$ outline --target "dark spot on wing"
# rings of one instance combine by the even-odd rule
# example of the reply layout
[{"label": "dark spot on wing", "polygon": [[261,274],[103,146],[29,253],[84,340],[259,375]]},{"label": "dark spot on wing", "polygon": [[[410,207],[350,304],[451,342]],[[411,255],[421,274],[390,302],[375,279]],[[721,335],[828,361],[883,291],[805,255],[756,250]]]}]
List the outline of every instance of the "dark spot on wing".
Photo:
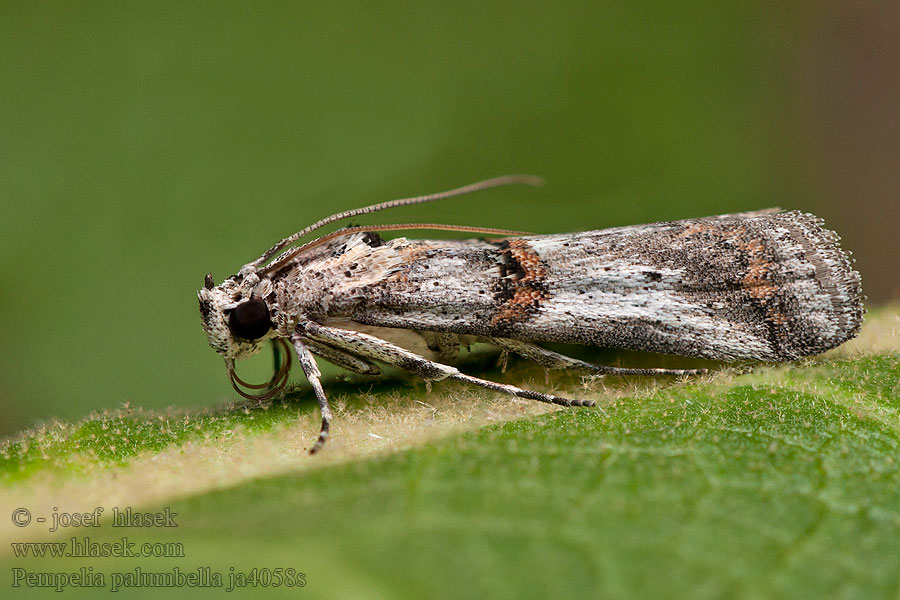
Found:
[{"label": "dark spot on wing", "polygon": [[365,232],[362,239],[363,243],[371,247],[379,247],[384,245],[384,241],[378,233],[374,232]]},{"label": "dark spot on wing", "polygon": [[501,329],[526,320],[540,310],[541,304],[549,295],[546,284],[547,270],[537,253],[531,247],[528,241],[519,239],[501,241],[497,246],[499,252],[498,261],[500,275],[494,290],[494,297],[499,306],[492,319],[492,324]]},{"label": "dark spot on wing", "polygon": [[208,318],[212,311],[211,305],[208,301],[200,300],[199,303],[199,310],[202,318],[204,322],[208,322]]}]

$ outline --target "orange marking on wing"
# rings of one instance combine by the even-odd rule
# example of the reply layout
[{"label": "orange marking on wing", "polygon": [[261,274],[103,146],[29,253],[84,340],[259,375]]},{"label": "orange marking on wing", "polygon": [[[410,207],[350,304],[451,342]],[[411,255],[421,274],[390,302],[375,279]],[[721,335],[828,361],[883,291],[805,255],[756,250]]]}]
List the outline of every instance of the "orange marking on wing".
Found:
[{"label": "orange marking on wing", "polygon": [[514,289],[512,297],[506,301],[492,319],[494,325],[505,324],[526,320],[531,312],[539,307],[542,300],[547,297],[547,293],[539,285],[547,278],[547,270],[539,256],[530,246],[526,240],[514,239],[509,241],[508,251],[511,257],[521,269],[522,273],[513,283]]},{"label": "orange marking on wing", "polygon": [[676,237],[682,238],[697,234],[710,232],[721,233],[721,228],[713,224],[699,222],[686,226]]},{"label": "orange marking on wing", "polygon": [[763,257],[764,244],[758,239],[752,239],[745,242],[739,242],[740,246],[750,257],[747,271],[742,280],[742,285],[752,297],[760,301],[764,301],[772,297],[777,292],[778,287],[767,279],[774,266],[772,262],[767,260]]}]

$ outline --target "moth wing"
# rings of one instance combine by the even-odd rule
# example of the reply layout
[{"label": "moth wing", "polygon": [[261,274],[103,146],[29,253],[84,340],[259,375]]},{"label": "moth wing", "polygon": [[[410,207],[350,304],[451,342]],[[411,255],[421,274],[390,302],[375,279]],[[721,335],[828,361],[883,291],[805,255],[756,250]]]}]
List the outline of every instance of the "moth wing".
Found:
[{"label": "moth wing", "polygon": [[747,359],[781,361],[817,354],[840,344],[857,334],[863,312],[859,276],[838,244],[838,237],[811,214],[770,210],[576,233],[498,240],[445,243],[405,241],[397,246],[401,267],[372,287],[350,316],[354,321],[372,325],[528,340],[578,343],[729,360]]}]

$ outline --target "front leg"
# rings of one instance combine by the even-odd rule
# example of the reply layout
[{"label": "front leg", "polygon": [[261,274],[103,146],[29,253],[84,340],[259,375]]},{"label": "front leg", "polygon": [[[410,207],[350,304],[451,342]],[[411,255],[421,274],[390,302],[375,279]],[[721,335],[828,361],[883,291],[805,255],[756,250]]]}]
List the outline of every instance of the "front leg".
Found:
[{"label": "front leg", "polygon": [[355,373],[371,376],[375,376],[380,375],[380,369],[375,365],[369,361],[336,348],[305,338],[304,343],[312,354],[326,360],[334,365]]},{"label": "front leg", "polygon": [[311,321],[299,323],[296,327],[296,333],[311,340],[340,349],[349,354],[370,359],[374,359],[400,368],[412,373],[427,381],[437,381],[459,373],[455,367],[431,361],[415,353],[377,337],[359,332],[322,325]]},{"label": "front leg", "polygon": [[320,379],[321,375],[314,357],[309,350],[300,335],[296,333],[291,338],[300,363],[305,375],[312,386],[318,402],[322,419],[321,429],[316,442],[308,453],[313,454],[322,448],[329,434],[330,424],[333,416],[328,401],[321,384]]},{"label": "front leg", "polygon": [[299,335],[345,350],[350,353],[381,361],[414,373],[427,381],[441,380],[446,378],[462,381],[492,390],[504,392],[519,397],[567,406],[593,406],[594,402],[574,400],[522,389],[515,386],[488,381],[460,373],[456,368],[431,361],[410,351],[374,336],[360,332],[325,326],[311,321],[298,324],[296,330]]}]

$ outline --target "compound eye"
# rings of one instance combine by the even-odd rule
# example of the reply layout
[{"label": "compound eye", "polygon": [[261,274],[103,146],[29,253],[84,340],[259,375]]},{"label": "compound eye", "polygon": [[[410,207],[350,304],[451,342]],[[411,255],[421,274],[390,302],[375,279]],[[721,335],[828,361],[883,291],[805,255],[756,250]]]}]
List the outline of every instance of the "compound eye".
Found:
[{"label": "compound eye", "polygon": [[229,328],[235,337],[250,341],[263,337],[272,328],[268,307],[262,299],[257,297],[253,297],[235,307],[229,315]]}]

